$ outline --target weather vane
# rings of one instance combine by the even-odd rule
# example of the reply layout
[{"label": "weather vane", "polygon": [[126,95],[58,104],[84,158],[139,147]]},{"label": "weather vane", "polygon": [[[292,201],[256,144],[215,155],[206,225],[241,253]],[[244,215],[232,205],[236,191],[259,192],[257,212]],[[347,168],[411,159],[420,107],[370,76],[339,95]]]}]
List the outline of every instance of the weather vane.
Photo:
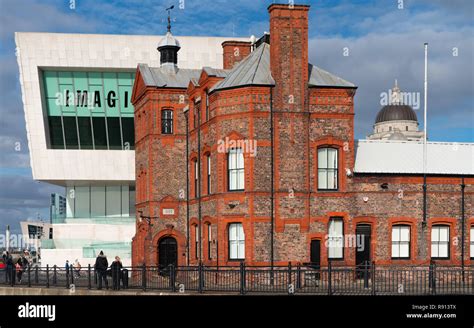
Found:
[{"label": "weather vane", "polygon": [[164,10],[168,11],[168,20],[167,31],[170,32],[171,32],[171,10],[174,9],[174,5],[173,5],[169,7]]}]

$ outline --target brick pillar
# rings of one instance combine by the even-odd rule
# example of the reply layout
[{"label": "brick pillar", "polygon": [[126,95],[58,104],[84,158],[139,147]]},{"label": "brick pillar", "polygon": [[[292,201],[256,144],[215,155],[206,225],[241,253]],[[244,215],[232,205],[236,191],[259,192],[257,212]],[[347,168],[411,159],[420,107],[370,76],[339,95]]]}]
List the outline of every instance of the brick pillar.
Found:
[{"label": "brick pillar", "polygon": [[270,58],[271,72],[276,84],[274,91],[274,104],[277,108],[295,111],[304,111],[306,89],[308,80],[308,16],[309,6],[303,5],[292,5],[274,4],[269,6],[268,10],[270,14]]},{"label": "brick pillar", "polygon": [[[268,7],[270,15],[270,61],[271,73],[275,83],[273,91],[274,128],[275,188],[275,225],[277,233],[284,231],[284,220],[288,219],[302,223],[309,217],[309,157],[308,144],[309,140],[308,103],[307,99],[308,89],[308,16],[309,6],[273,4]],[[275,261],[286,260],[277,256]]]},{"label": "brick pillar", "polygon": [[231,69],[239,62],[249,55],[251,51],[251,43],[243,41],[226,41],[222,43],[223,51],[223,69]]}]

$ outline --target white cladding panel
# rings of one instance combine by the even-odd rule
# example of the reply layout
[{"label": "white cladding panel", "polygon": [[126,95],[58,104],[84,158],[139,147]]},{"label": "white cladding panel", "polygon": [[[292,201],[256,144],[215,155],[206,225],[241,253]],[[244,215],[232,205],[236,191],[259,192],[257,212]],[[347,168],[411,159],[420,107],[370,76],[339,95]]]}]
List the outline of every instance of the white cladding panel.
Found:
[{"label": "white cladding panel", "polygon": [[[88,68],[135,70],[138,63],[145,63],[153,67],[159,67],[159,52],[155,49],[163,36],[77,34],[16,32],[15,37],[17,49],[20,79],[33,178],[62,185],[85,181],[108,181],[127,182],[135,180],[134,151],[110,150],[69,150],[47,149],[40,85],[39,68],[89,69]],[[248,40],[244,38],[196,37],[176,36],[181,45],[178,60],[179,67],[199,69],[205,66],[222,69],[223,63],[221,43],[226,40]]]}]

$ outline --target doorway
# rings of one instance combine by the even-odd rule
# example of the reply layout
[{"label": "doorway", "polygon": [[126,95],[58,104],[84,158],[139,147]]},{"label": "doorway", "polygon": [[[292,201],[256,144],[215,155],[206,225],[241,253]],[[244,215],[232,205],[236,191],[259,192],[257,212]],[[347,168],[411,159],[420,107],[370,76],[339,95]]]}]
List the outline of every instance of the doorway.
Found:
[{"label": "doorway", "polygon": [[169,265],[177,266],[177,243],[175,238],[171,237],[165,237],[160,240],[158,246],[158,261],[160,269],[165,269],[169,267]]},{"label": "doorway", "polygon": [[356,229],[356,239],[357,243],[356,248],[356,261],[357,275],[359,279],[363,274],[365,269],[366,269],[365,265],[370,265],[371,261],[371,225],[367,224],[357,224]]}]

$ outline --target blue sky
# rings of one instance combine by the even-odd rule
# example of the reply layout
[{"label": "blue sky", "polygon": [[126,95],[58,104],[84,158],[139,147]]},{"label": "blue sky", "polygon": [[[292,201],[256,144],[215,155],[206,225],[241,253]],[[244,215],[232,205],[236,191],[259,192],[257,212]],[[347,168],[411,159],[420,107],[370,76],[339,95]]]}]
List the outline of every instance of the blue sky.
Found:
[{"label": "blue sky", "polygon": [[[309,28],[309,58],[312,63],[358,85],[355,108],[356,138],[363,138],[371,132],[375,117],[380,107],[380,95],[393,86],[397,78],[402,91],[423,93],[423,42],[430,42],[429,140],[437,141],[474,142],[473,60],[474,56],[474,1],[468,0],[346,0],[303,0],[295,3],[311,4]],[[174,35],[244,36],[261,35],[269,29],[267,7],[274,1],[252,0],[140,0],[118,1],[75,0],[75,9],[70,8],[70,0],[0,0],[0,89],[3,93],[0,108],[0,229],[9,223],[16,230],[18,220],[37,218],[38,214],[47,220],[49,193],[63,189],[32,180],[16,59],[14,53],[14,31],[157,35],[157,44],[166,27],[165,7],[175,4],[173,30]],[[422,103],[417,113],[422,125]],[[343,48],[349,49],[349,56],[343,56]],[[453,56],[453,48],[458,48],[458,56]]]}]

